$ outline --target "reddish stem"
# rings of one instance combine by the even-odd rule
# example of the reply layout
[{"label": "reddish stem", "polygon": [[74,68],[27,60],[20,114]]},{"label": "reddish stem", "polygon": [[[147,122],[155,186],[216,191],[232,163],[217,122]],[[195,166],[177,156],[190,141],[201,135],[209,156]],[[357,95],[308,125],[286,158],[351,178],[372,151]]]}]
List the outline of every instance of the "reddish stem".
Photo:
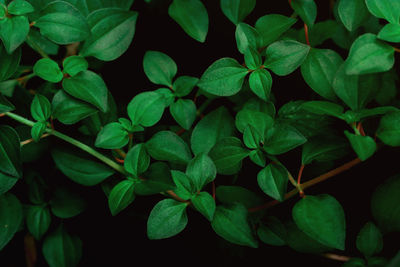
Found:
[{"label": "reddish stem", "polygon": [[212,181],[212,196],[215,201],[216,198],[216,188],[215,183],[216,182]]},{"label": "reddish stem", "polygon": [[114,157],[117,162],[123,164],[124,163],[124,159],[120,159],[116,157]]},{"label": "reddish stem", "polygon": [[307,45],[311,46],[310,43],[309,36],[309,32],[308,27],[306,23],[304,23],[305,36],[307,44]]},{"label": "reddish stem", "polygon": [[400,48],[394,47],[393,46],[394,51],[400,53]]},{"label": "reddish stem", "polygon": [[176,193],[171,190],[169,190],[165,192],[172,197],[174,199],[179,202],[186,203],[190,203],[190,201],[185,200],[181,198],[177,195],[176,194]]},{"label": "reddish stem", "polygon": [[299,192],[300,197],[304,198],[305,196],[304,192],[301,186],[301,182],[302,174],[305,166],[306,165],[302,164],[299,170],[298,175],[297,181]]},{"label": "reddish stem", "polygon": [[360,121],[357,127],[358,130],[362,136],[366,136],[366,135],[361,122]]},{"label": "reddish stem", "polygon": [[25,258],[27,267],[33,267],[36,265],[37,259],[37,251],[35,242],[34,237],[30,234],[29,233],[25,235],[24,240]]},{"label": "reddish stem", "polygon": [[182,129],[181,129],[175,133],[179,136],[180,136],[186,131],[183,127]]}]

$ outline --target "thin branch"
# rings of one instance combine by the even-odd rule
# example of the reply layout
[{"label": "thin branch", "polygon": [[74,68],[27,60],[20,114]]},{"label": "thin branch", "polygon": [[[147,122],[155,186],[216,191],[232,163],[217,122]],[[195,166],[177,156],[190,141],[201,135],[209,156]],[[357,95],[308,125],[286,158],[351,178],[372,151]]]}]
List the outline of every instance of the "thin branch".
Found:
[{"label": "thin branch", "polygon": [[347,256],[341,255],[340,255],[332,253],[325,253],[323,254],[322,255],[322,256],[329,259],[338,261],[345,262],[349,261],[352,258]]}]

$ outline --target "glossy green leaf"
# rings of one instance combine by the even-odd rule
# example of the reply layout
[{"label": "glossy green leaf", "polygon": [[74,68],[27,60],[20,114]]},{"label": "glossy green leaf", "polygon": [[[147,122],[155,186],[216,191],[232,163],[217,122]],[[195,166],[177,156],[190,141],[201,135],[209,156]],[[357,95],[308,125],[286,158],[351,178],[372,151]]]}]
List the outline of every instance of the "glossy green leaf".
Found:
[{"label": "glossy green leaf", "polygon": [[186,200],[190,199],[194,194],[195,192],[195,188],[194,188],[192,180],[184,173],[180,171],[178,171],[172,170],[171,172],[172,178],[176,186],[176,188],[174,191],[178,196]]},{"label": "glossy green leaf", "polygon": [[35,21],[35,26],[39,28],[41,34],[57,44],[70,44],[76,42],[82,41],[90,36],[90,28],[84,16],[71,4],[65,1],[52,1],[45,6],[41,11],[41,16]]},{"label": "glossy green leaf", "polygon": [[0,44],[0,54],[1,62],[2,62],[0,66],[0,81],[4,81],[10,78],[17,70],[20,62],[21,56],[21,50],[19,49],[15,50],[12,54],[9,54],[4,47],[3,44]]},{"label": "glossy green leaf", "polygon": [[2,95],[0,93],[0,113],[3,113],[11,111],[15,109],[15,106],[10,102]]},{"label": "glossy green leaf", "polygon": [[129,138],[128,133],[123,127],[120,123],[114,122],[108,124],[104,126],[100,132],[98,134],[95,142],[95,146],[100,148],[109,149],[116,149],[121,148],[128,144]]},{"label": "glossy green leaf", "polygon": [[21,150],[20,145],[20,139],[16,131],[12,128],[8,126],[2,125],[0,127],[0,171],[7,175],[14,176],[12,177],[20,178],[22,175]]},{"label": "glossy green leaf", "polygon": [[198,41],[204,43],[208,32],[209,20],[207,11],[203,3],[199,0],[174,0],[169,7],[168,12],[169,16],[176,21],[189,36]]},{"label": "glossy green leaf", "polygon": [[134,125],[138,126],[140,125],[144,127],[150,127],[156,124],[161,118],[163,114],[165,107],[164,101],[162,95],[155,92],[144,92],[135,96],[128,105],[127,109],[128,115]]},{"label": "glossy green leaf", "polygon": [[249,82],[250,88],[253,92],[255,94],[263,100],[267,102],[270,97],[270,94],[272,86],[272,77],[270,73],[267,70],[263,69],[258,69],[250,74],[249,78]]},{"label": "glossy green leaf", "polygon": [[7,18],[0,20],[0,37],[3,42],[4,46],[6,50],[9,54],[13,53],[26,39],[29,32],[29,22],[26,16],[14,16],[13,17]]},{"label": "glossy green leaf", "polygon": [[47,123],[42,121],[38,122],[36,122],[31,129],[31,135],[33,139],[35,142],[39,142],[39,141],[44,133],[47,127]]},{"label": "glossy green leaf", "polygon": [[108,202],[110,210],[113,216],[117,215],[120,212],[130,205],[134,200],[135,199],[134,188],[135,184],[133,181],[129,180],[124,180],[119,183],[112,189],[108,198]]},{"label": "glossy green leaf", "polygon": [[373,155],[377,149],[377,146],[373,138],[368,136],[355,135],[345,130],[345,134],[349,141],[353,149],[361,160],[364,161]]},{"label": "glossy green leaf", "polygon": [[198,78],[187,76],[179,76],[173,83],[172,88],[174,91],[176,96],[178,97],[182,97],[186,96],[191,93],[191,92],[193,89],[197,84],[199,80]]},{"label": "glossy green leaf", "polygon": [[264,193],[279,201],[283,201],[287,189],[288,177],[288,172],[284,166],[277,164],[272,163],[258,173],[257,178],[258,184]]},{"label": "glossy green leaf", "polygon": [[247,24],[243,23],[239,23],[236,28],[235,35],[236,42],[238,50],[244,55],[245,51],[249,48],[258,49],[262,46],[262,40],[260,35],[256,29]]},{"label": "glossy green leaf", "polygon": [[88,63],[84,57],[80,56],[68,56],[63,62],[63,71],[71,76],[75,76],[76,75],[80,72],[82,71],[86,71],[88,68]]},{"label": "glossy green leaf", "polygon": [[229,204],[240,203],[244,205],[247,209],[255,207],[260,205],[264,203],[264,198],[257,194],[243,187],[237,186],[218,186],[216,189],[216,196],[218,200],[224,204]]},{"label": "glossy green leaf", "polygon": [[307,56],[310,50],[309,46],[298,42],[293,40],[284,40],[273,43],[269,46],[266,51],[266,60],[264,66],[272,71],[276,74],[280,76],[284,76],[288,75],[294,71],[303,63]]},{"label": "glossy green leaf", "polygon": [[59,121],[64,124],[74,124],[85,118],[94,114],[99,111],[93,106],[77,99],[72,97],[63,91],[61,90],[54,95],[52,102],[52,116]]},{"label": "glossy green leaf", "polygon": [[49,228],[51,221],[51,216],[50,211],[48,207],[40,206],[29,206],[27,210],[26,220],[26,224],[29,231],[35,238],[36,240],[40,240],[47,231]]},{"label": "glossy green leaf", "polygon": [[266,165],[266,159],[267,161],[265,154],[261,149],[256,149],[258,150],[253,150],[249,155],[250,160],[254,163],[261,167],[265,167]]},{"label": "glossy green leaf", "polygon": [[150,164],[150,157],[147,152],[144,143],[139,143],[141,144],[137,144],[132,148],[128,152],[124,161],[124,166],[127,172],[131,174],[136,178],[138,178],[140,174],[144,173],[148,168]]},{"label": "glossy green leaf", "polygon": [[344,25],[349,31],[353,31],[355,30],[363,24],[367,18],[368,18],[369,14],[367,7],[364,0],[340,0],[338,6],[338,13],[340,18]]},{"label": "glossy green leaf", "polygon": [[256,0],[221,0],[220,5],[221,3],[221,9],[224,14],[230,21],[236,25],[242,21],[252,12],[255,7],[256,3]]},{"label": "glossy green leaf", "polygon": [[326,115],[333,116],[339,118],[343,115],[344,111],[343,107],[337,104],[331,102],[325,101],[307,101],[301,105],[301,108],[306,110],[312,113],[320,115]]},{"label": "glossy green leaf", "polygon": [[232,136],[234,132],[234,123],[232,118],[227,109],[222,107],[216,110],[209,113],[197,124],[193,130],[191,137],[191,148],[194,154],[197,155],[201,153],[208,153],[214,146],[218,141],[225,137]]},{"label": "glossy green leaf", "polygon": [[90,37],[87,39],[82,48],[81,55],[86,57],[88,56],[92,56],[104,61],[111,61],[116,59],[122,55],[129,47],[133,39],[135,32],[138,13],[136,12],[123,10],[118,8],[103,8],[105,9],[100,9],[90,14],[87,20],[89,24],[91,33]]},{"label": "glossy green leaf", "polygon": [[301,72],[303,77],[306,82],[316,93],[325,98],[331,100],[335,100],[336,96],[332,86],[335,75],[338,69],[343,62],[343,59],[335,51],[327,49],[311,49],[305,61],[301,66]]},{"label": "glossy green leaf", "polygon": [[38,94],[36,94],[32,102],[31,107],[31,114],[33,118],[37,121],[45,121],[49,119],[51,115],[51,105],[49,101],[45,96]]},{"label": "glossy green leaf", "polygon": [[186,170],[186,174],[191,180],[193,184],[196,191],[200,191],[206,184],[212,182],[216,177],[217,171],[214,163],[210,157],[203,153],[197,155],[189,162]]},{"label": "glossy green leaf", "polygon": [[13,194],[8,193],[0,196],[0,251],[8,244],[13,237],[16,232],[18,231],[23,219],[23,211],[22,206],[20,202]]},{"label": "glossy green leaf", "polygon": [[192,158],[191,152],[188,146],[179,136],[172,132],[168,131],[160,131],[153,136],[146,144],[146,148],[151,157],[156,160],[161,160],[168,161],[172,163],[183,164],[187,164]]},{"label": "glossy green leaf", "polygon": [[14,0],[8,5],[7,10],[8,8],[8,13],[14,15],[24,15],[30,13],[34,11],[34,7],[27,1],[23,0]]},{"label": "glossy green leaf", "polygon": [[357,237],[356,243],[357,247],[358,250],[364,254],[364,256],[368,258],[372,256],[381,252],[383,248],[383,239],[382,235],[380,231],[375,225],[375,224],[371,222],[367,222],[360,231]]},{"label": "glossy green leaf", "polygon": [[73,153],[60,150],[52,150],[52,157],[60,171],[72,180],[77,183],[87,186],[92,186],[97,184],[101,182],[113,174],[115,172],[106,166],[93,160],[84,158]]},{"label": "glossy green leaf", "polygon": [[148,170],[142,175],[148,179],[144,180],[140,180],[140,182],[136,184],[135,189],[135,193],[138,195],[152,195],[174,189],[174,184],[171,175],[171,171],[167,163],[161,162],[156,162],[151,164]]},{"label": "glossy green leaf", "polygon": [[396,112],[389,113],[384,116],[381,120],[377,132],[377,136],[381,141],[390,146],[400,146],[400,111],[396,111]]},{"label": "glossy green leaf", "polygon": [[243,109],[236,114],[235,123],[236,127],[240,132],[244,132],[244,131],[249,125],[255,128],[260,134],[262,139],[264,139],[264,136],[267,130],[271,128],[273,124],[273,119],[268,115],[263,112],[247,109]]},{"label": "glossy green leaf", "polygon": [[250,153],[250,151],[244,148],[240,140],[234,137],[227,137],[220,140],[213,148],[210,152],[209,155],[214,162],[215,165],[219,174],[228,175],[236,174],[241,168],[242,164],[242,160],[247,157]]},{"label": "glossy green leaf", "polygon": [[188,220],[186,212],[187,203],[182,203],[172,199],[164,199],[156,204],[153,208],[148,218],[147,225],[147,235],[151,240],[157,239],[161,239],[168,238],[174,236],[183,231],[187,224]]},{"label": "glossy green leaf", "polygon": [[323,162],[335,160],[341,158],[348,153],[348,146],[345,139],[343,138],[326,135],[316,136],[310,139],[303,145],[302,154],[302,164],[306,165],[310,164],[314,161]]},{"label": "glossy green leaf", "polygon": [[368,8],[369,11],[376,17],[385,19],[391,23],[398,24],[400,19],[400,1],[396,0],[366,0],[366,4]]},{"label": "glossy green leaf", "polygon": [[394,63],[394,48],[382,41],[377,39],[377,36],[373,34],[368,33],[363,35],[356,39],[352,46],[348,57],[346,61],[346,75],[354,75],[374,73],[384,72],[389,70],[393,67]]},{"label": "glossy green leaf", "polygon": [[57,63],[57,62],[54,61],[48,58],[45,58],[38,60],[35,64],[33,68],[34,73],[41,78],[45,80],[53,83],[57,83],[61,81],[63,79],[63,75]]},{"label": "glossy green leaf", "polygon": [[155,51],[147,51],[144,56],[143,63],[143,68],[146,75],[152,83],[157,84],[164,85],[170,87],[172,86],[172,82],[177,72],[177,66],[173,59],[167,55],[161,52]]},{"label": "glossy green leaf", "polygon": [[262,142],[263,143],[264,142],[264,138],[256,128],[251,125],[248,125],[245,129],[243,133],[243,139],[244,143],[248,148],[255,149],[259,148]]},{"label": "glossy green leaf", "polygon": [[132,5],[134,1],[135,0],[113,0],[109,1],[97,0],[75,0],[77,8],[86,16],[99,9],[101,9],[111,7],[115,7],[120,8],[125,10],[129,10]]},{"label": "glossy green leaf", "polygon": [[187,99],[179,99],[170,106],[170,111],[172,116],[179,125],[186,130],[189,130],[191,127],[196,118],[196,114],[197,110],[195,103],[191,100]]},{"label": "glossy green leaf", "polygon": [[283,34],[287,31],[295,24],[297,20],[291,17],[287,17],[279,14],[270,14],[259,18],[255,23],[255,27],[261,36],[263,41],[262,42],[262,47],[265,47],[277,40]]},{"label": "glossy green leaf", "polygon": [[45,238],[43,243],[42,252],[46,261],[50,267],[77,267],[82,255],[82,241],[75,235],[70,235],[61,224],[55,231],[50,234]]},{"label": "glossy green leaf", "polygon": [[329,195],[324,194],[324,195],[313,196],[309,195],[297,202],[293,208],[292,213],[293,218],[297,226],[308,235],[322,244],[332,248],[344,250],[345,244],[345,238],[346,234],[345,229],[346,225],[344,212],[342,207],[336,199]]},{"label": "glossy green leaf", "polygon": [[203,90],[208,93],[219,96],[229,96],[237,94],[241,90],[244,80],[244,79],[248,72],[248,70],[237,62],[235,59],[229,58],[223,58],[216,61],[209,67],[207,69],[202,76],[198,84],[199,88]]},{"label": "glossy green leaf", "polygon": [[197,210],[203,215],[210,221],[214,220],[213,219],[216,208],[216,204],[214,199],[213,198],[209,193],[205,192],[200,192],[200,193],[194,196],[191,200],[191,202],[195,208]]},{"label": "glossy green leaf", "polygon": [[59,45],[56,44],[45,37],[35,28],[31,28],[27,37],[26,42],[31,48],[39,53],[39,51],[44,51],[46,54],[51,55],[57,55],[59,50]]},{"label": "glossy green leaf", "polygon": [[305,143],[307,140],[297,129],[291,126],[282,124],[277,124],[266,133],[268,137],[264,144],[264,148],[266,152],[273,155],[277,155],[285,153]]},{"label": "glossy green leaf", "polygon": [[7,175],[1,172],[0,173],[0,196],[7,192],[12,188],[13,188],[16,183],[20,180],[15,177]]},{"label": "glossy green leaf", "polygon": [[261,69],[262,60],[261,55],[257,50],[251,47],[248,47],[244,53],[245,64],[249,69],[255,71],[253,70]]},{"label": "glossy green leaf", "polygon": [[315,253],[313,254],[319,253],[326,252],[332,249],[320,243],[306,234],[297,227],[295,223],[290,222],[285,224],[287,232],[286,242],[289,247],[298,252],[305,253]]},{"label": "glossy green leaf", "polygon": [[87,205],[83,198],[75,192],[68,190],[64,188],[58,188],[53,192],[53,196],[50,202],[51,210],[54,215],[58,217],[63,219],[70,218],[74,217],[80,214],[86,209]]},{"label": "glossy green leaf", "polygon": [[379,33],[378,36],[379,39],[384,40],[390,42],[400,42],[400,24],[393,24],[389,23],[382,28]]},{"label": "glossy green leaf", "polygon": [[261,224],[260,226],[257,230],[257,234],[261,241],[269,245],[276,246],[282,246],[286,244],[286,235],[287,235],[285,226],[283,225],[281,221],[275,217],[268,217],[266,221]]},{"label": "glossy green leaf", "polygon": [[68,78],[63,80],[62,84],[65,91],[72,96],[89,103],[97,107],[103,112],[107,112],[108,108],[108,90],[106,85],[102,78],[97,74],[91,71],[83,71],[73,77]]},{"label": "glossy green leaf", "polygon": [[[324,43],[329,39],[333,39],[338,36],[337,32],[339,31],[340,27],[344,27],[340,22],[332,20],[326,20],[314,24],[314,26],[310,29],[308,29],[309,40],[311,47],[316,47],[321,45]],[[303,29],[302,27],[298,32],[297,37],[297,41],[304,43],[307,43],[304,26]],[[349,32],[345,29],[343,31]]]},{"label": "glossy green leaf", "polygon": [[258,247],[258,243],[254,236],[251,228],[247,220],[247,209],[241,204],[235,204],[228,207],[218,206],[215,212],[213,220],[211,223],[213,230],[220,236],[230,242],[240,245],[256,248]]},{"label": "glossy green leaf", "polygon": [[315,0],[292,0],[291,5],[294,10],[309,27],[313,27],[317,14],[317,7],[314,1]]}]

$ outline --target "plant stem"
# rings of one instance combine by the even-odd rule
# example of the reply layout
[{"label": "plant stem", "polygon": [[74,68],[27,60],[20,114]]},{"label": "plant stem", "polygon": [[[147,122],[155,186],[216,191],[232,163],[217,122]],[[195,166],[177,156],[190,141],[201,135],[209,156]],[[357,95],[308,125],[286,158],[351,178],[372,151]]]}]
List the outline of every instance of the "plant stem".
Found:
[{"label": "plant stem", "polygon": [[27,39],[38,53],[44,58],[49,58],[49,56],[31,37],[27,36]]},{"label": "plant stem", "polygon": [[351,258],[347,256],[334,254],[335,253],[325,253],[323,254],[322,255],[322,256],[329,259],[338,261],[345,262],[349,261]]},{"label": "plant stem", "polygon": [[[126,173],[125,169],[120,165],[115,162],[111,159],[96,151],[96,150],[89,146],[77,140],[62,133],[49,128],[47,128],[46,131],[49,134],[57,137],[77,147],[91,155],[95,157],[115,170],[125,175]],[[31,127],[36,123],[23,117],[16,114],[10,112],[6,112],[5,115],[21,123]]]}]

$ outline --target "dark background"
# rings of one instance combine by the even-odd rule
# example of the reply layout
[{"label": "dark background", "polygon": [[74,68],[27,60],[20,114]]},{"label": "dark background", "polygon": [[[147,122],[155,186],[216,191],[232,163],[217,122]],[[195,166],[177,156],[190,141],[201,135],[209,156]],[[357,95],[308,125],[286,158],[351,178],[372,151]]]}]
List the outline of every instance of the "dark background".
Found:
[{"label": "dark background", "polygon": [[[56,171],[48,171],[49,166],[54,164],[48,156],[36,163],[36,168],[57,180],[78,190],[89,202],[89,208],[82,214],[75,218],[66,220],[67,229],[80,236],[83,242],[83,256],[80,266],[135,266],[139,264],[146,266],[160,265],[169,266],[249,266],[263,264],[270,266],[290,266],[294,264],[304,266],[340,266],[340,263],[319,256],[298,253],[287,247],[272,247],[260,243],[260,248],[252,249],[232,245],[220,239],[213,231],[208,221],[197,212],[188,210],[189,223],[185,230],[177,236],[166,240],[149,241],[146,236],[146,219],[152,208],[163,196],[137,197],[131,206],[116,217],[110,215],[106,198],[100,187],[84,188],[75,185]],[[200,76],[211,63],[222,57],[234,57],[240,62],[244,60],[237,50],[234,34],[236,28],[223,14],[217,0],[203,1],[209,13],[210,24],[206,42],[202,44],[192,39],[168,16],[167,11],[170,1],[155,1],[156,5],[149,5],[140,0],[136,0],[132,8],[139,12],[135,37],[130,49],[120,59],[105,64],[101,72],[118,105],[123,107],[139,92],[157,89],[146,77],[142,68],[143,54],[148,50],[156,50],[166,53],[174,59],[178,66],[178,75]],[[400,153],[397,149],[383,148],[369,160],[332,179],[307,190],[307,194],[327,193],[333,195],[344,206],[347,222],[347,242],[345,255],[360,256],[355,247],[355,239],[359,230],[367,221],[372,220],[370,209],[370,199],[374,189],[386,179],[400,171],[398,160]],[[288,77],[281,78],[274,75],[273,91],[278,99],[278,104],[293,100],[309,98],[312,93],[303,80],[298,70]],[[25,266],[24,260],[23,239],[25,232],[20,232],[0,254],[0,266]],[[255,9],[245,21],[252,26],[258,18],[264,15],[274,13],[290,16],[293,12],[287,2],[282,0],[264,1],[259,0]],[[259,168],[246,159],[237,184],[257,190],[256,177]],[[290,217],[292,206],[298,198],[296,197],[270,210],[270,214],[284,219]],[[388,244],[399,239],[399,235],[385,236],[385,244],[382,256],[392,257],[400,247]],[[318,22],[332,17],[328,1],[318,1]],[[299,150],[283,161],[294,174],[299,166]],[[304,170],[304,181],[313,178],[316,174],[311,167]],[[221,177],[216,181],[217,185],[229,184],[229,178]],[[356,156],[354,155],[335,163],[336,167]],[[39,261],[37,266],[46,266],[39,250]],[[322,47],[332,47],[331,43],[327,42]],[[299,22],[295,27],[302,27]]]}]

